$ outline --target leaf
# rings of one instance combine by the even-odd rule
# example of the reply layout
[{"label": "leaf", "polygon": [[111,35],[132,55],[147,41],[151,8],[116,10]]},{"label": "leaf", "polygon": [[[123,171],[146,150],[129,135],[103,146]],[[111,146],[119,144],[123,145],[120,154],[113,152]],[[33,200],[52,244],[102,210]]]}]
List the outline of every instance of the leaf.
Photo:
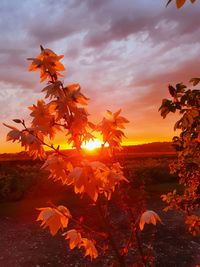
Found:
[{"label": "leaf", "polygon": [[[176,0],[176,4],[177,8],[180,8],[185,4],[186,0]],[[169,0],[166,5],[167,6],[174,0]],[[191,3],[193,3],[197,0],[190,0]]]},{"label": "leaf", "polygon": [[83,247],[85,250],[85,256],[90,256],[91,260],[96,258],[98,255],[98,253],[93,241],[86,238],[82,238],[80,232],[74,229],[71,229],[62,235],[66,237],[64,238],[69,240],[69,245],[70,249],[74,249],[76,247],[81,248],[79,247]]},{"label": "leaf", "polygon": [[56,132],[60,130],[60,127],[57,125],[55,123],[56,118],[54,112],[55,105],[51,105],[45,104],[46,103],[42,100],[38,100],[37,103],[37,105],[33,105],[28,108],[32,111],[30,114],[31,117],[33,117],[32,124],[31,126],[39,131],[41,131],[45,136],[49,136],[50,139],[53,139],[55,136]]},{"label": "leaf", "polygon": [[156,225],[157,221],[160,221],[161,223],[161,220],[157,213],[153,212],[155,211],[148,210],[146,211],[141,215],[139,223],[140,230],[142,231],[144,228],[145,223],[150,224],[148,223],[153,223],[151,224]]},{"label": "leaf", "polygon": [[43,46],[41,44],[40,46],[41,52],[45,51],[44,50]]},{"label": "leaf", "polygon": [[170,111],[172,105],[172,101],[167,99],[163,99],[162,101],[162,105],[160,106],[159,110],[161,113],[161,115],[163,118],[164,119]]},{"label": "leaf", "polygon": [[6,141],[11,141],[15,142],[16,140],[20,140],[21,136],[21,131],[20,131],[17,129],[10,131],[7,135]]},{"label": "leaf", "polygon": [[64,88],[66,94],[68,99],[71,103],[67,103],[69,104],[76,107],[76,103],[83,105],[87,105],[88,103],[89,98],[86,97],[80,92],[81,88],[79,84],[70,84],[65,87],[67,88]]},{"label": "leaf", "polygon": [[49,81],[53,81],[57,80],[57,76],[61,76],[60,71],[61,71],[65,70],[64,65],[60,62],[59,61],[62,57],[63,59],[63,55],[58,56],[58,55],[51,50],[46,48],[40,47],[41,49],[41,53],[35,58],[28,58],[28,60],[32,60],[32,62],[29,67],[29,71],[34,71],[39,70],[40,72],[40,82],[42,82],[47,79],[49,79]]},{"label": "leaf", "polygon": [[[93,162],[88,164],[92,167],[94,171],[94,175],[97,182],[96,183],[98,187],[98,192],[99,192],[103,193],[105,197],[109,200],[111,197],[112,192],[114,191],[116,186],[122,181],[124,181],[128,182],[128,180],[124,177],[123,173],[122,168],[119,163],[114,163],[110,168],[105,165],[100,163],[101,162]],[[96,166],[96,170],[95,168]]]},{"label": "leaf", "polygon": [[88,126],[93,130],[97,129],[96,128],[96,125],[91,122],[88,121]]},{"label": "leaf", "polygon": [[72,164],[61,156],[55,153],[51,154],[53,155],[49,155],[47,159],[41,168],[43,168],[51,172],[50,173],[49,179],[53,179],[54,181],[61,180],[63,184],[69,185],[73,183],[73,181],[72,177],[70,177],[69,173],[72,172],[73,168]]},{"label": "leaf", "polygon": [[65,239],[69,239],[69,245],[70,249],[75,249],[73,248],[78,247],[80,248],[82,242],[82,238],[80,233],[77,230],[73,229],[68,231],[64,234],[63,234],[65,237]]},{"label": "leaf", "polygon": [[29,58],[26,60],[32,60],[31,66],[30,64],[28,71],[29,70],[30,71],[34,71],[38,70],[41,66],[42,65],[42,61],[40,59],[36,58]]},{"label": "leaf", "polygon": [[14,119],[12,120],[16,123],[21,123],[23,122],[19,119]]},{"label": "leaf", "polygon": [[66,207],[62,206],[58,206],[57,209],[48,207],[41,208],[37,208],[40,212],[37,218],[37,221],[42,221],[41,226],[44,228],[49,227],[50,232],[53,236],[57,233],[59,229],[63,230],[63,228],[66,228],[68,224],[69,218],[71,218],[71,215],[69,211]]},{"label": "leaf", "polygon": [[123,173],[122,168],[118,162],[108,167],[103,163],[96,161],[91,162],[85,160],[85,161],[81,162],[82,167],[76,167],[69,173],[69,178],[73,180],[75,193],[80,193],[80,194],[84,193],[88,194],[91,199],[96,202],[100,193],[104,194],[107,199],[110,199],[112,193],[115,189],[116,185],[118,185],[122,181],[130,182],[124,177]]},{"label": "leaf", "polygon": [[27,128],[27,130],[22,131],[20,137],[19,141],[21,142],[21,146],[25,148],[26,151],[28,151],[28,154],[33,157],[33,159],[39,158],[40,159],[44,159],[46,156],[46,154],[44,150],[42,142],[43,142],[43,136],[41,132],[34,131],[32,128]]},{"label": "leaf", "polygon": [[120,150],[121,148],[122,137],[125,136],[123,132],[118,129],[125,129],[124,124],[129,123],[129,122],[125,117],[121,116],[119,116],[121,112],[121,109],[119,109],[119,110],[113,113],[111,111],[107,110],[107,112],[100,125],[98,126],[97,130],[102,132],[103,138],[103,142],[106,143],[106,141],[109,145],[110,152],[112,153],[113,149]]},{"label": "leaf", "polygon": [[106,170],[107,168],[105,164],[99,161],[94,161],[86,163],[90,166],[92,166],[90,167],[94,170],[98,169],[102,170]]},{"label": "leaf", "polygon": [[187,88],[183,83],[180,83],[176,84],[176,89],[177,93],[183,93],[185,88]]},{"label": "leaf", "polygon": [[176,4],[177,8],[180,8],[185,4],[186,0],[176,0]]},{"label": "leaf", "polygon": [[40,214],[38,216],[37,221],[42,221],[41,226],[45,227],[43,228],[49,227],[50,231],[50,233],[54,236],[61,227],[60,218],[59,214],[57,214],[57,212],[53,209],[48,207],[46,208],[41,208],[37,209],[40,210]]},{"label": "leaf", "polygon": [[61,89],[60,88],[62,84],[60,81],[55,81],[55,82],[48,85],[44,88],[43,87],[42,92],[46,92],[46,94],[45,98],[50,98],[50,99],[54,98],[61,97],[63,93]]},{"label": "leaf", "polygon": [[80,84],[68,84],[66,87],[69,92],[72,92],[80,90],[81,86],[80,88]]},{"label": "leaf", "polygon": [[85,108],[73,107],[73,109],[71,105],[71,114],[73,111],[73,115],[70,115],[70,121],[71,121],[68,132],[68,135],[70,135],[70,138],[68,138],[68,143],[72,143],[73,147],[76,147],[79,151],[81,148],[81,146],[84,141],[87,141],[93,137],[88,131],[88,115],[89,115],[86,109]]},{"label": "leaf", "polygon": [[117,118],[121,112],[123,110],[120,109],[114,113],[113,114],[114,118]]},{"label": "leaf", "polygon": [[86,238],[82,238],[82,241],[81,246],[85,248],[86,252],[85,251],[85,256],[89,256],[92,258],[90,259],[95,259],[98,255],[97,249],[96,248],[93,242],[93,241],[90,240]]},{"label": "leaf", "polygon": [[200,82],[200,78],[192,78],[190,81],[190,83],[194,84],[192,85],[195,86]]},{"label": "leaf", "polygon": [[66,228],[68,225],[68,219],[72,217],[70,213],[69,209],[62,205],[59,205],[57,208],[57,210],[61,212],[63,216],[61,216],[61,221],[62,227]]},{"label": "leaf", "polygon": [[16,142],[14,141],[19,140],[20,142],[21,136],[21,131],[15,127],[8,125],[4,123],[2,124],[8,128],[13,129],[9,132],[8,133],[6,139],[7,141],[11,141]]},{"label": "leaf", "polygon": [[70,176],[74,177],[74,189],[75,193],[86,193],[95,201],[97,200],[98,194],[97,182],[91,169],[86,166],[87,167],[80,168],[82,167],[76,167],[70,175]]},{"label": "leaf", "polygon": [[173,97],[175,96],[176,92],[175,88],[173,86],[169,85],[168,87],[170,95]]}]

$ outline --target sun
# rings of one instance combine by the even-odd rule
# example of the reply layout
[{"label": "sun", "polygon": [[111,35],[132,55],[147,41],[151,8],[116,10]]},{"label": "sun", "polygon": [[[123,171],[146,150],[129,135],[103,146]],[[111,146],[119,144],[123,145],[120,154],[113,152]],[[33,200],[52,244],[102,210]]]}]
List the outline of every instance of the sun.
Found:
[{"label": "sun", "polygon": [[94,140],[91,140],[82,145],[82,148],[84,148],[90,151],[95,150],[93,149],[100,148],[102,144],[102,142],[101,141],[97,139],[92,139]]}]

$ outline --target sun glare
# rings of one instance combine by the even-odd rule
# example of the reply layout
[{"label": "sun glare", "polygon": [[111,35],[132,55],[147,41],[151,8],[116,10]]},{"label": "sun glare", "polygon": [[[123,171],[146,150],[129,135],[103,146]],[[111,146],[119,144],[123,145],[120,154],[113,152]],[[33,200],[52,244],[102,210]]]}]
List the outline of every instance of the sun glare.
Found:
[{"label": "sun glare", "polygon": [[101,140],[95,139],[93,140],[91,140],[87,142],[87,143],[82,145],[82,148],[84,148],[91,151],[92,150],[97,149],[95,148],[100,148],[102,144],[100,141]]}]

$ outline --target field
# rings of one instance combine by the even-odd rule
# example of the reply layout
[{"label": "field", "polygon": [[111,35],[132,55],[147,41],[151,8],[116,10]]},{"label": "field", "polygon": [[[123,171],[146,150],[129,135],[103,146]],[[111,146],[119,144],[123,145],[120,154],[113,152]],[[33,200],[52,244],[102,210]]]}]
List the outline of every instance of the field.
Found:
[{"label": "field", "polygon": [[[93,262],[83,257],[83,255],[79,250],[69,251],[67,241],[59,234],[55,237],[51,237],[48,230],[41,229],[38,222],[35,221],[38,213],[35,208],[47,206],[49,202],[66,205],[71,210],[73,215],[80,214],[80,209],[83,213],[85,222],[100,228],[98,224],[99,218],[94,207],[90,205],[89,199],[84,196],[81,200],[69,189],[61,186],[58,182],[54,183],[47,179],[48,173],[39,169],[42,163],[39,161],[33,161],[21,158],[5,159],[0,161],[0,234],[1,238],[0,247],[0,266],[14,267],[51,266],[98,266],[110,266],[113,258],[112,252],[107,255],[101,255],[97,260]],[[136,214],[139,212],[141,206],[157,212],[164,223],[156,226],[146,226],[142,236],[144,241],[142,245],[144,249],[150,249],[153,253],[155,266],[163,266],[192,267],[200,263],[200,239],[197,237],[192,237],[186,230],[183,221],[182,215],[175,211],[171,211],[167,213],[162,211],[164,205],[160,199],[160,195],[165,193],[174,188],[181,190],[177,182],[177,178],[169,173],[168,164],[175,158],[174,154],[151,153],[141,154],[118,155],[118,159],[124,167],[124,171],[126,176],[130,181],[129,185],[124,184],[123,189],[127,192],[129,204],[133,206]],[[119,244],[123,242],[123,236],[126,226],[126,221],[124,216],[120,214],[118,209],[119,203],[119,194],[117,191],[113,196],[108,207],[112,220],[113,225],[119,227],[117,237]],[[133,266],[136,260],[136,255],[133,249],[127,259],[127,266]]]}]

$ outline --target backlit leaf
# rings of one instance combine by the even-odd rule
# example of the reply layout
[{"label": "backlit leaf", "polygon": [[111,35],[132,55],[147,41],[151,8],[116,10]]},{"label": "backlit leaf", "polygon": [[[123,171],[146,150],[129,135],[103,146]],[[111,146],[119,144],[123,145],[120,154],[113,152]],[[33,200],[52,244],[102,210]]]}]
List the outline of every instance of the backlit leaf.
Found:
[{"label": "backlit leaf", "polygon": [[49,155],[47,159],[41,168],[43,168],[51,172],[50,173],[49,179],[53,179],[54,181],[61,180],[63,184],[65,184],[69,185],[73,183],[73,179],[70,177],[69,173],[72,172],[73,168],[71,162],[59,155],[55,153],[51,154],[53,155]]},{"label": "backlit leaf", "polygon": [[63,228],[66,228],[68,224],[69,218],[71,218],[71,215],[69,211],[66,207],[62,206],[58,206],[57,209],[49,207],[41,208],[37,208],[40,212],[37,218],[37,221],[42,221],[41,226],[44,228],[49,227],[50,232],[53,236],[57,233],[59,229],[63,230]]},{"label": "backlit leaf", "polygon": [[141,215],[139,223],[140,230],[142,231],[144,228],[145,223],[150,224],[150,223],[154,225],[156,225],[157,221],[160,221],[161,223],[161,220],[157,213],[153,212],[155,211],[148,210],[146,211]]},{"label": "backlit leaf", "polygon": [[180,8],[185,4],[186,0],[176,0],[177,9],[178,8]]},{"label": "backlit leaf", "polygon": [[73,229],[68,231],[64,234],[65,238],[65,239],[69,239],[69,245],[70,249],[74,249],[76,247],[80,247],[82,242],[82,238],[80,233],[77,230]]},{"label": "backlit leaf", "polygon": [[89,256],[92,258],[90,259],[95,259],[98,255],[97,249],[96,248],[93,242],[93,241],[90,240],[86,238],[82,238],[82,241],[81,246],[85,248],[86,252],[85,251],[85,256]]}]

